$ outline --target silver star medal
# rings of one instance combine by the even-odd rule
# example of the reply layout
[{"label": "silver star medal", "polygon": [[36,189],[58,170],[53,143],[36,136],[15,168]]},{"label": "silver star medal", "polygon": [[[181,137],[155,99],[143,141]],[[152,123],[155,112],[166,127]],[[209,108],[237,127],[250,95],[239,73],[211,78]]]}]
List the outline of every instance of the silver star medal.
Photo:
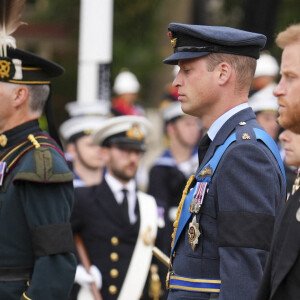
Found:
[{"label": "silver star medal", "polygon": [[198,243],[198,238],[199,238],[201,234],[199,230],[199,223],[197,223],[196,218],[196,216],[194,216],[192,220],[193,221],[189,223],[189,227],[188,234],[189,242],[191,246],[193,251]]}]

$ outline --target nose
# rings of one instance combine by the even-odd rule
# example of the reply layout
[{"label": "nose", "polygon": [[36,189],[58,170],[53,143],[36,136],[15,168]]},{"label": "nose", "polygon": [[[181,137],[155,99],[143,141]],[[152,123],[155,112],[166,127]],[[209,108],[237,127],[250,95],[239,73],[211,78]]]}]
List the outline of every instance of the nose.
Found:
[{"label": "nose", "polygon": [[142,152],[137,150],[132,150],[128,152],[128,159],[132,161],[136,161],[140,159],[142,155]]},{"label": "nose", "polygon": [[289,132],[288,130],[284,130],[279,136],[279,140],[283,142],[288,142],[290,138],[289,136]]},{"label": "nose", "polygon": [[173,81],[172,86],[177,88],[181,85],[180,76],[180,71],[179,71],[176,76],[174,80]]},{"label": "nose", "polygon": [[273,91],[273,95],[277,97],[281,96],[281,95],[285,94],[285,90],[283,80],[282,78],[280,81]]}]

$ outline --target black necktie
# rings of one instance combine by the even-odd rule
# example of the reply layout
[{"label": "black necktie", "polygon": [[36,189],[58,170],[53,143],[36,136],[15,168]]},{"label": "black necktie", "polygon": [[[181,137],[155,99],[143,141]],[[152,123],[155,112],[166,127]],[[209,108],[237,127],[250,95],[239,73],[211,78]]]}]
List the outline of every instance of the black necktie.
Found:
[{"label": "black necktie", "polygon": [[122,213],[125,221],[127,222],[125,223],[130,223],[128,211],[128,201],[127,196],[128,190],[126,189],[122,189],[123,194],[124,198],[123,196],[123,202],[121,204]]},{"label": "black necktie", "polygon": [[207,151],[211,141],[207,134],[205,134],[201,139],[199,143],[198,149],[198,153],[199,165],[200,167],[202,160],[203,160],[205,155]]}]

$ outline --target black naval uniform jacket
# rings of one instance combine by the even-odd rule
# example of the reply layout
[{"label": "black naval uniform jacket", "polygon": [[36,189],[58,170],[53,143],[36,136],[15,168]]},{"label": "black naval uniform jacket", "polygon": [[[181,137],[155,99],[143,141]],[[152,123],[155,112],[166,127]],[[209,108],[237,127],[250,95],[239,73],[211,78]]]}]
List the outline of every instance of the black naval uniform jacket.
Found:
[{"label": "black naval uniform jacket", "polygon": [[78,188],[75,189],[75,203],[71,218],[71,222],[74,234],[79,233],[82,238],[89,256],[91,263],[97,267],[102,273],[103,283],[101,290],[102,297],[106,300],[112,300],[117,299],[128,268],[138,235],[140,221],[138,203],[136,201],[136,212],[138,219],[135,224],[125,223],[121,208],[104,178],[100,185]]},{"label": "black naval uniform jacket", "polygon": [[286,204],[277,229],[274,235],[274,239],[269,258],[267,262],[262,281],[257,295],[256,300],[296,300],[300,299],[300,223],[296,218],[296,213],[300,206],[300,189],[292,196],[291,196]]},{"label": "black naval uniform jacket", "polygon": [[[0,147],[0,160],[7,163],[2,184],[0,190],[0,299],[7,300],[40,300],[51,300],[56,299],[67,300],[72,286],[76,269],[76,259],[74,253],[74,247],[71,227],[69,221],[74,198],[72,181],[74,176],[69,169],[61,151],[51,138],[41,131],[37,120],[28,122],[4,133],[7,138],[7,145]],[[33,134],[37,140],[28,140],[28,134]]]},{"label": "black naval uniform jacket", "polygon": [[157,241],[161,239],[161,243],[158,244],[159,248],[165,253],[168,253],[170,249],[171,236],[173,229],[173,224],[174,220],[170,220],[168,215],[170,207],[177,207],[179,203],[181,198],[181,194],[185,186],[187,179],[183,173],[174,165],[170,166],[168,165],[158,164],[160,165],[155,165],[151,168],[149,176],[149,180],[148,193],[156,199],[158,206],[162,207],[164,210],[165,227],[159,230]]},{"label": "black naval uniform jacket", "polygon": [[[222,145],[232,132],[236,132],[237,140],[231,144],[224,153],[208,187],[199,213],[192,215],[185,225],[180,235],[172,256],[172,270],[176,275],[195,279],[212,279],[221,280],[219,300],[253,300],[262,277],[265,264],[270,248],[275,219],[279,216],[286,197],[286,187],[283,175],[275,158],[272,153],[264,143],[256,139],[253,128],[261,128],[256,121],[255,115],[251,108],[246,108],[231,116],[223,125],[210,145],[200,165],[199,171],[212,158],[218,146]],[[209,292],[200,292],[172,289],[168,295],[168,300],[190,299],[212,299],[213,294]],[[189,242],[189,225],[195,216],[201,233],[194,251]]]}]

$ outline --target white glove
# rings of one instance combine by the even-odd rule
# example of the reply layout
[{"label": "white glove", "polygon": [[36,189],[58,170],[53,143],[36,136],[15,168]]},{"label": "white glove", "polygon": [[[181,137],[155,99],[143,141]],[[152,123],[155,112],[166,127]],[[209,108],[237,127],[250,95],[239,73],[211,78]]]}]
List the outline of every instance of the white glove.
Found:
[{"label": "white glove", "polygon": [[93,277],[93,281],[95,282],[96,287],[100,290],[102,287],[102,275],[99,269],[94,265],[93,264],[90,268],[90,272],[92,277]]},{"label": "white glove", "polygon": [[102,285],[102,277],[101,273],[97,267],[93,265],[90,268],[90,273],[92,274],[87,273],[87,272],[84,267],[80,264],[77,267],[74,281],[80,285],[86,288],[90,288],[90,284],[93,282],[95,283],[97,288],[100,289],[101,289]]}]

